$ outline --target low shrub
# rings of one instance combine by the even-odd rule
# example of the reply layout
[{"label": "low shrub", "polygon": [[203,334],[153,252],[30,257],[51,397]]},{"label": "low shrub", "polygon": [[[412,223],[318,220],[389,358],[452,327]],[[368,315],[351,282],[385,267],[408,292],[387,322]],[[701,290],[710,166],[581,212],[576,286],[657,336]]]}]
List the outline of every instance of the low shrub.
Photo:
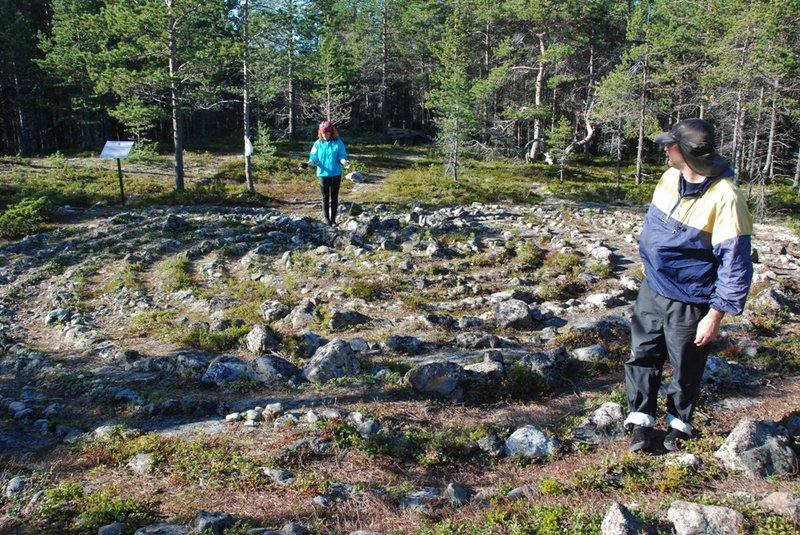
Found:
[{"label": "low shrub", "polygon": [[46,197],[40,197],[36,198],[27,198],[7,208],[0,216],[0,238],[9,239],[16,239],[42,231],[45,227],[45,218],[50,205]]},{"label": "low shrub", "polygon": [[41,501],[34,514],[34,518],[45,524],[37,527],[37,533],[66,533],[73,534],[96,533],[100,527],[116,522],[126,523],[131,531],[135,527],[147,523],[155,518],[155,513],[149,505],[138,501],[132,497],[119,495],[116,489],[111,488],[87,493],[81,484],[76,482],[64,482],[56,487],[44,491]]}]

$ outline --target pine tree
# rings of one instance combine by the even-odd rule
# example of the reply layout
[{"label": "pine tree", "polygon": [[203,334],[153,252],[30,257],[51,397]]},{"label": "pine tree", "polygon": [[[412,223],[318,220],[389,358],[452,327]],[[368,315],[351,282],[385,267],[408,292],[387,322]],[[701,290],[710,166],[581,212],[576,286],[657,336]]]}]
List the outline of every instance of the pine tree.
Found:
[{"label": "pine tree", "polygon": [[471,90],[471,83],[467,71],[467,62],[460,0],[456,0],[453,11],[448,18],[444,35],[437,53],[441,66],[441,71],[433,77],[438,83],[438,88],[428,94],[428,104],[434,112],[434,120],[438,130],[437,140],[444,154],[445,171],[458,181],[463,157],[467,142],[475,131],[476,123],[476,116],[473,109],[474,99]]}]

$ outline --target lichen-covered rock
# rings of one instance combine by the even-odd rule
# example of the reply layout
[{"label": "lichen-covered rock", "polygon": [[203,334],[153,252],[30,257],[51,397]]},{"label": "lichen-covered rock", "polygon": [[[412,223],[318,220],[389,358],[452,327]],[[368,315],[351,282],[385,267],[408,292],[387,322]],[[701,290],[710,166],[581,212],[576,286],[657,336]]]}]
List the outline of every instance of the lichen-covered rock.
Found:
[{"label": "lichen-covered rock", "polygon": [[302,373],[304,378],[310,381],[326,382],[332,379],[356,374],[360,372],[360,364],[349,344],[342,339],[335,339],[319,348],[314,355],[309,364],[305,366]]},{"label": "lichen-covered rock", "polygon": [[260,382],[269,383],[297,380],[301,375],[301,372],[295,365],[288,361],[277,356],[276,355],[262,355],[248,362],[250,378]]},{"label": "lichen-covered rock", "polygon": [[455,401],[463,399],[464,391],[460,384],[464,376],[462,368],[457,364],[450,362],[436,362],[418,366],[408,371],[405,376],[405,382],[417,391],[422,393]]},{"label": "lichen-covered rock", "polygon": [[267,326],[263,325],[255,325],[246,338],[246,345],[249,351],[254,354],[259,355],[270,349],[280,347],[281,343],[280,340],[273,330]]},{"label": "lichen-covered rock", "polygon": [[798,468],[798,458],[791,446],[789,433],[783,426],[771,421],[743,418],[731,432],[723,444],[714,454],[727,468],[740,471],[752,478],[762,478],[774,474],[779,475],[791,473]]},{"label": "lichen-covered rock", "polygon": [[720,535],[729,534],[734,535],[741,532],[745,522],[743,515],[737,511],[724,507],[703,505],[682,501],[677,501],[672,503],[667,513],[667,517],[673,523],[676,535]]},{"label": "lichen-covered rock", "polygon": [[496,321],[502,328],[525,329],[529,329],[533,327],[535,323],[528,304],[521,300],[517,299],[509,299],[495,304],[494,309],[494,316]]},{"label": "lichen-covered rock", "polygon": [[649,529],[647,525],[636,517],[624,506],[618,503],[612,503],[604,517],[601,526],[601,535],[638,535],[642,533],[650,533],[654,530]]},{"label": "lichen-covered rock", "polygon": [[588,444],[598,444],[618,440],[625,437],[624,421],[625,415],[622,406],[616,403],[609,402],[602,404],[595,412],[572,429],[573,436],[580,442]]},{"label": "lichen-covered rock", "polygon": [[238,358],[230,355],[221,355],[212,361],[205,373],[201,378],[201,382],[218,386],[223,386],[233,382],[247,377],[247,366],[245,362]]},{"label": "lichen-covered rock", "polygon": [[506,439],[504,446],[504,451],[506,455],[512,457],[517,456],[538,458],[539,457],[545,457],[554,453],[560,444],[557,440],[547,435],[537,427],[533,425],[526,425],[519,428]]}]

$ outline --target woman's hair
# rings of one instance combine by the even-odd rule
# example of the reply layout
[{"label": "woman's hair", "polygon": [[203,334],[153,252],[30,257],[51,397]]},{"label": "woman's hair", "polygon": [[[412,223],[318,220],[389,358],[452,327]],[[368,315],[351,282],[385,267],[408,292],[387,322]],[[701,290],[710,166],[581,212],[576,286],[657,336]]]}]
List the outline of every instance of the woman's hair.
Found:
[{"label": "woman's hair", "polygon": [[323,131],[330,131],[332,140],[338,140],[338,133],[336,128],[331,122],[326,120],[320,123],[318,130],[318,140],[324,140]]}]

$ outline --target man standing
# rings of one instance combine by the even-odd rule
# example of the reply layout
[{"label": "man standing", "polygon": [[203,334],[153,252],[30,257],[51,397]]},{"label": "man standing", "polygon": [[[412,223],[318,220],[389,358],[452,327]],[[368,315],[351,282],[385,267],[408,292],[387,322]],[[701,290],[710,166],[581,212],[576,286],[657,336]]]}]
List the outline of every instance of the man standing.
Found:
[{"label": "man standing", "polygon": [[670,166],[657,185],[640,235],[640,253],[644,266],[644,279],[637,298],[632,320],[632,355],[625,365],[626,387],[630,413],[624,424],[632,433],[630,452],[649,448],[655,420],[657,401],[664,363],[667,357],[673,370],[672,381],[666,388],[668,429],[663,446],[670,451],[679,450],[681,441],[692,436],[691,420],[700,394],[700,385],[711,342],[718,336],[720,323],[725,313],[736,315],[741,314],[750,286],[753,270],[750,254],[752,221],[743,196],[730,179],[734,174],[727,161],[716,152],[714,127],[702,118],[679,121],[670,131],[655,136],[655,142],[664,146]]}]

